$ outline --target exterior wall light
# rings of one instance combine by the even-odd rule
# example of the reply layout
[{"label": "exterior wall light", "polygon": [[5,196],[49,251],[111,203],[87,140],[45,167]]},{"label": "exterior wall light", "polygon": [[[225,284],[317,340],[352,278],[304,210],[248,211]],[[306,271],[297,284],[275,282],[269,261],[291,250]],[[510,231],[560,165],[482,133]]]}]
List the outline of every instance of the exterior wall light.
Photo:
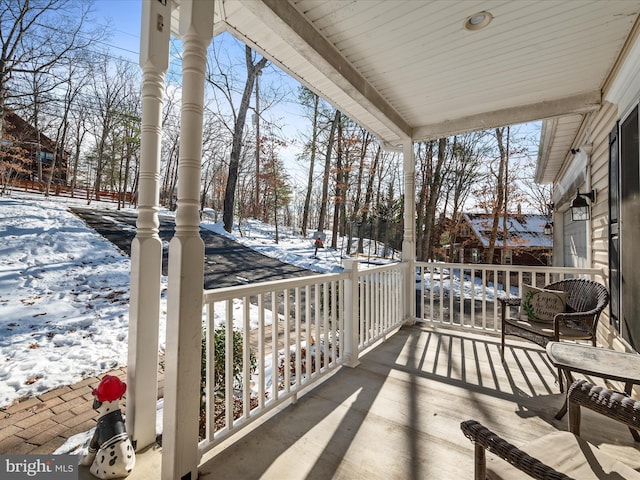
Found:
[{"label": "exterior wall light", "polygon": [[[572,221],[579,221],[588,220],[590,217],[590,203],[595,202],[595,190],[592,189],[589,193],[580,193],[578,188],[577,194],[570,206],[571,210],[571,215]],[[588,198],[591,202],[586,202]]]},{"label": "exterior wall light", "polygon": [[553,233],[553,222],[548,222],[544,225],[543,229],[543,233],[546,235],[552,235]]}]

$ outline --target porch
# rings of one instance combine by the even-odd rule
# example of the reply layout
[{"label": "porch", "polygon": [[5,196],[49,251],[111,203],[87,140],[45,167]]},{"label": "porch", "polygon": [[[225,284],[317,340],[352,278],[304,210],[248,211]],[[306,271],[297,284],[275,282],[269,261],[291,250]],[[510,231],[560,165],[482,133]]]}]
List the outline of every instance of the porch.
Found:
[{"label": "porch", "polygon": [[[171,32],[182,39],[182,105],[176,235],[170,243],[164,431],[162,478],[194,479],[198,476],[241,477],[236,468],[254,468],[266,478],[293,467],[303,476],[368,477],[368,469],[401,478],[427,478],[434,471],[470,476],[471,446],[459,432],[458,422],[476,416],[516,443],[554,428],[552,419],[558,397],[554,375],[542,352],[529,346],[508,352],[506,364],[499,363],[493,334],[498,330],[498,283],[506,295],[526,280],[520,270],[492,271],[493,266],[416,264],[415,165],[413,143],[466,131],[543,119],[555,119],[554,138],[543,138],[544,169],[554,182],[565,169],[570,175],[556,203],[557,215],[568,212],[571,190],[606,189],[608,135],[616,116],[608,102],[635,94],[634,63],[627,69],[624,62],[637,58],[639,1],[595,1],[573,10],[563,2],[465,2],[453,5],[436,2],[345,2],[289,1],[175,1],[143,2],[141,64],[143,68],[143,104],[138,231],[133,244],[129,350],[129,392],[133,401],[127,404],[127,429],[139,449],[154,442],[153,383],[158,351],[149,339],[157,337],[160,243],[157,233],[158,178],[161,138],[161,114]],[[220,314],[230,332],[237,303],[259,310],[258,379],[248,380],[249,360],[242,360],[243,403],[239,419],[229,413],[235,408],[231,341],[226,340],[224,401],[226,406],[221,425],[213,425],[215,397],[220,391],[207,371],[207,432],[198,440],[203,242],[197,237],[206,49],[214,35],[223,30],[231,32],[312,88],[378,137],[382,147],[402,153],[404,197],[403,261],[396,272],[374,273],[364,281],[356,269],[320,279],[315,284],[275,285],[205,293],[210,336],[218,302],[226,306]],[[600,194],[592,206],[592,218],[578,229],[586,239],[578,260],[558,264],[598,267],[584,272],[561,267],[529,271],[527,281],[540,286],[569,274],[589,276],[609,286],[606,222],[608,199]],[[263,363],[270,355],[272,372],[277,368],[280,333],[271,329],[271,348],[265,331],[268,310],[273,318],[282,312],[283,348],[296,346],[292,369],[284,367],[282,391]],[[393,331],[417,318],[464,334],[406,326],[392,335]],[[309,347],[319,340],[332,342],[331,358]],[[615,344],[615,328],[602,328],[602,344]],[[607,436],[632,451],[636,452],[623,433]],[[250,409],[246,395],[256,384],[258,406]],[[587,429],[584,434],[605,438],[606,428]],[[384,338],[389,340],[364,356],[362,352]],[[603,122],[594,120],[601,110],[612,112]],[[593,164],[598,159],[597,170],[570,167]],[[583,163],[574,165],[572,154],[579,151]],[[258,424],[266,422],[242,440],[236,440]],[[226,458],[241,463],[226,470]],[[554,229],[554,247],[562,232]],[[222,450],[227,441],[241,442]],[[336,376],[310,391],[330,375]],[[282,409],[273,420],[263,420]]]},{"label": "porch", "polygon": [[[199,444],[198,478],[432,478],[437,473],[445,478],[468,478],[473,470],[473,447],[458,428],[461,421],[474,418],[518,445],[556,430],[567,430],[567,419],[553,419],[564,400],[557,383],[557,372],[541,347],[509,338],[504,363],[500,362],[499,313],[497,298],[517,294],[523,282],[541,286],[564,277],[601,278],[598,269],[543,268],[433,263],[416,263],[415,288],[406,289],[410,269],[403,263],[365,269],[349,261],[344,273],[314,276],[206,291],[204,296],[207,343],[218,346],[211,333],[222,326],[229,332],[240,322],[242,350],[235,349],[228,335],[223,353],[207,349],[205,429]],[[587,412],[582,435],[635,468],[640,468],[637,448],[625,427]],[[163,448],[155,447],[139,454],[139,464],[132,478],[160,478]],[[400,300],[416,297],[417,323],[406,324]],[[223,385],[211,367],[224,359]],[[233,373],[232,365],[238,364],[242,374]],[[602,379],[590,378],[593,383],[602,384]]]},{"label": "porch", "polygon": [[[200,479],[231,478],[255,479],[260,478],[377,479],[471,478],[473,470],[473,446],[459,430],[460,421],[475,418],[517,445],[554,431],[567,429],[567,417],[559,421],[553,418],[564,398],[558,391],[557,375],[543,350],[530,343],[509,341],[505,364],[500,363],[499,340],[496,336],[436,328],[420,322],[415,325],[403,327],[385,342],[375,345],[361,357],[358,368],[342,368],[324,383],[269,419],[250,428],[243,437],[220,444],[204,457],[200,467]],[[640,456],[626,427],[585,410],[582,436],[634,468],[640,468]],[[138,466],[130,478],[159,478],[161,448],[139,454]]]},{"label": "porch", "polygon": [[[559,393],[554,369],[541,349],[517,342],[510,344],[505,365],[500,363],[498,339],[490,336],[433,329],[424,324],[402,328],[390,339],[364,355],[357,369],[342,369],[326,382],[228,448],[214,450],[201,465],[201,479],[228,478],[305,478],[384,479],[471,478],[473,470],[473,444],[460,432],[459,422],[472,418],[477,419],[517,445],[557,430],[567,430],[567,418],[558,421],[553,418],[564,397]],[[640,457],[627,428],[586,412],[583,428],[583,436],[635,468],[640,467]]]}]

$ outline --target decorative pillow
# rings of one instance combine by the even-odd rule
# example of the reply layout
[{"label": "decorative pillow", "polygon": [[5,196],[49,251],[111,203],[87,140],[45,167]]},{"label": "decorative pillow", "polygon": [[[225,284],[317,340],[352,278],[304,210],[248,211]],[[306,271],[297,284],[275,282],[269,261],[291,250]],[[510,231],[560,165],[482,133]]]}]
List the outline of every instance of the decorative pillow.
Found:
[{"label": "decorative pillow", "polygon": [[522,287],[522,301],[520,311],[520,318],[524,320],[529,320],[547,323],[553,323],[554,316],[558,313],[564,312],[566,308],[566,292],[562,291],[548,290],[543,289],[524,284]]}]

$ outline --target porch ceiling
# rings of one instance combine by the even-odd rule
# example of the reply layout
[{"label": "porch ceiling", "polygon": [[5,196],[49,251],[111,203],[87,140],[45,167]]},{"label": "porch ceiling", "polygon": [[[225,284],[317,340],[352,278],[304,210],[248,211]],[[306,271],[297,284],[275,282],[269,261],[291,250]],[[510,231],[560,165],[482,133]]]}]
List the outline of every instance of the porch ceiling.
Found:
[{"label": "porch ceiling", "polygon": [[[217,31],[226,29],[257,49],[384,141],[395,145],[408,136],[420,140],[466,131],[585,112],[597,108],[601,100],[601,91],[638,17],[640,0],[548,0],[540,3],[527,0],[468,0],[464,2],[393,0],[216,0]],[[481,10],[493,14],[493,21],[484,29],[473,31],[464,29],[465,19]]]}]

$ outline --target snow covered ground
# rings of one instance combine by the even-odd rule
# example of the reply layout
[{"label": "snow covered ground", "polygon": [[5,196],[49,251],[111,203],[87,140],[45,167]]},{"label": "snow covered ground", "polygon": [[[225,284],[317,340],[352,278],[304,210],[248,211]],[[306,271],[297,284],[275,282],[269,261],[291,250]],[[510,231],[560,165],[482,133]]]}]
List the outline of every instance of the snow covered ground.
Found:
[{"label": "snow covered ground", "polygon": [[[129,275],[130,258],[68,211],[69,205],[87,206],[85,200],[27,194],[15,192],[10,196],[0,197],[0,407],[9,405],[18,398],[36,395],[63,385],[68,385],[126,364],[127,358]],[[274,227],[254,221],[244,222],[242,237],[237,230],[230,235],[209,215],[204,215],[203,226],[232,238],[266,255],[319,272],[342,271],[340,250],[320,249],[316,258],[312,240],[302,238],[281,227],[279,243],[274,243]],[[164,348],[166,300],[166,278],[162,278],[163,294],[161,306],[160,347]],[[97,209],[116,209],[115,204],[92,202],[91,206]]]},{"label": "snow covered ground", "polygon": [[128,257],[99,235],[86,227],[82,221],[67,211],[67,203],[14,194],[9,197],[0,197],[0,406],[4,406],[21,397],[35,395],[63,385],[71,384],[126,363],[129,276],[130,262]]}]

